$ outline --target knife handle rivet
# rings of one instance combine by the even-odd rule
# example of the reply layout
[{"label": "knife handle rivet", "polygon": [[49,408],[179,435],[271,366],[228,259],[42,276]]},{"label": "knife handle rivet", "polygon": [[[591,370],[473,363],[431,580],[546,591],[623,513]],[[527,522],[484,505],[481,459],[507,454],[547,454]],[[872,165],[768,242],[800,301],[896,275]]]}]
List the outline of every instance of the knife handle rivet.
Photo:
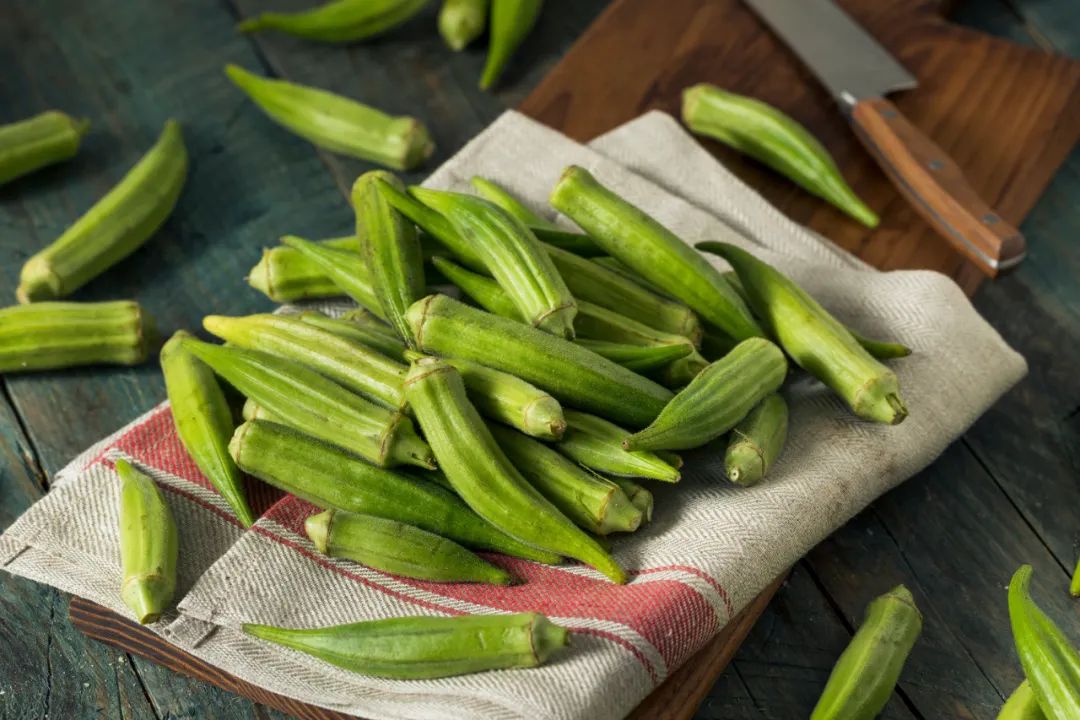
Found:
[{"label": "knife handle rivet", "polygon": [[941,170],[944,166],[943,161],[934,159],[936,160],[931,160],[928,164],[928,168],[932,171],[937,171]]}]

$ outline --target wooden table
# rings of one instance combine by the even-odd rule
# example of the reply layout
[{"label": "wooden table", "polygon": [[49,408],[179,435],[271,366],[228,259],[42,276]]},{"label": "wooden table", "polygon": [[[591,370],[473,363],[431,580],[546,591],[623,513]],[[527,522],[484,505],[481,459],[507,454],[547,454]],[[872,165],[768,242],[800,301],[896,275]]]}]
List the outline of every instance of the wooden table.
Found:
[{"label": "wooden table", "polygon": [[[435,163],[448,156],[506,107],[516,105],[605,4],[599,0],[553,1],[500,92],[492,96],[475,90],[483,53],[449,55],[424,19],[388,39],[335,58],[339,50],[269,36],[254,43],[231,32],[234,19],[269,4],[254,0],[171,0],[160,2],[8,0],[0,17],[0,123],[54,106],[92,117],[96,126],[78,159],[0,191],[0,297],[11,298],[22,259],[51,239],[119,177],[152,141],[167,116],[182,118],[193,163],[180,211],[145,249],[85,289],[79,299],[137,297],[153,311],[165,331],[194,326],[208,312],[244,313],[270,307],[240,281],[261,247],[285,231],[324,237],[346,231],[351,221],[339,192],[364,165],[322,155],[264,121],[218,74],[225,61],[275,71],[287,62],[291,78],[344,90],[392,111],[419,114],[432,127],[440,147]],[[1080,489],[1080,229],[1080,153],[1074,153],[1023,228],[1032,254],[1017,273],[982,288],[975,303],[1031,364],[1031,374],[929,469],[876,503],[799,563],[696,718],[805,718],[869,599],[899,582],[908,584],[926,614],[926,626],[886,716],[894,718],[994,718],[1003,697],[1021,680],[1009,633],[1004,587],[1020,562],[1035,564],[1038,599],[1053,616],[1076,627],[1080,612],[1064,591],[1073,563]],[[277,718],[283,715],[85,639],[67,622],[67,596],[40,585],[0,573],[0,716],[15,718]],[[48,479],[80,450],[157,402],[165,394],[156,365],[128,370],[92,370],[3,378],[0,411],[0,528],[7,525],[47,489]],[[1080,55],[1080,22],[1069,0],[967,0],[958,20],[1017,40]]]}]

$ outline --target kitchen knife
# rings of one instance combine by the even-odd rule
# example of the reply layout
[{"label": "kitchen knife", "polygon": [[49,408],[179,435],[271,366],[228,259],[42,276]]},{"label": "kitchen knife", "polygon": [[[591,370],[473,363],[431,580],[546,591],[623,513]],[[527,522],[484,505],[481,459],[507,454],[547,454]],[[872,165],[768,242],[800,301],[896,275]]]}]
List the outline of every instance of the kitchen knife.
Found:
[{"label": "kitchen knife", "polygon": [[996,214],[970,186],[959,167],[934,142],[912,125],[884,95],[893,91],[915,88],[917,80],[831,0],[744,0],[803,61],[834,96],[851,123],[856,134],[901,193],[936,231],[991,277],[1018,264],[1025,257],[1025,240],[1018,230]]}]

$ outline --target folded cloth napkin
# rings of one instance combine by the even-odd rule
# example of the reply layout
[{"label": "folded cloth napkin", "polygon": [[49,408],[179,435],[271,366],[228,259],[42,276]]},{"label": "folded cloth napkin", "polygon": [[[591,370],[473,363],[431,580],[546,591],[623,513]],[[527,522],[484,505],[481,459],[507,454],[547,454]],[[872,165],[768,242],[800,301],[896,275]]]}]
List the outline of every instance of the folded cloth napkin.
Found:
[{"label": "folded cloth napkin", "polygon": [[[125,456],[149,472],[164,488],[182,529],[179,608],[151,628],[170,642],[250,682],[303,701],[357,715],[384,718],[505,718],[602,720],[622,717],[717,632],[778,574],[884,492],[929,464],[1026,371],[1025,363],[977,313],[955,283],[932,271],[878,273],[781,215],[714,160],[667,115],[651,112],[585,147],[514,112],[505,114],[430,177],[429,186],[464,190],[473,174],[493,178],[540,209],[564,166],[578,163],[688,241],[723,240],[742,245],[789,274],[839,317],[868,336],[899,340],[914,348],[913,356],[889,363],[899,375],[911,415],[900,427],[863,423],[818,383],[803,379],[790,388],[791,427],[785,451],[766,481],[752,489],[734,488],[723,479],[721,450],[711,449],[690,454],[679,486],[654,486],[656,510],[652,525],[614,543],[614,555],[632,574],[632,583],[618,587],[582,566],[551,567],[498,559],[527,582],[510,588],[438,584],[401,579],[348,562],[319,557],[301,529],[310,506],[293,498],[282,498],[245,532],[181,449],[164,404],[84,453],[56,477],[52,490],[0,537],[0,560],[7,570],[82,596],[127,615],[117,593],[120,570],[115,528],[118,485],[112,462]],[[304,655],[247,637],[238,629],[242,621],[292,626],[317,626],[392,616],[508,612],[538,610],[574,631],[572,646],[539,669],[500,671],[432,681],[388,681],[349,673]]]}]

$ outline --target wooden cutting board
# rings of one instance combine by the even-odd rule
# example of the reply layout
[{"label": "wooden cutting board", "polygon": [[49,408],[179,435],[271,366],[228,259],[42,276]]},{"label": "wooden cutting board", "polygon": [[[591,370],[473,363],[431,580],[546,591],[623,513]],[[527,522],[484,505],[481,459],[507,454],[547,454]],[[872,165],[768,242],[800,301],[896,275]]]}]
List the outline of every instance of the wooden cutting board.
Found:
[{"label": "wooden cutting board", "polygon": [[[679,115],[681,89],[703,81],[774,104],[804,124],[829,148],[852,187],[882,216],[881,226],[871,232],[763,167],[708,139],[703,142],[720,160],[792,218],[808,225],[880,269],[930,268],[952,276],[971,294],[983,277],[922,221],[900,196],[857,141],[826,91],[797,59],[740,0],[616,0],[521,105],[519,110],[581,141],[591,139],[653,108]],[[1080,62],[1013,43],[948,23],[943,16],[945,2],[924,0],[836,0],[918,78],[918,89],[889,96],[910,120],[933,139],[961,166],[974,187],[1003,217],[1019,225],[1080,136]]]},{"label": "wooden cutting board", "polygon": [[[826,93],[780,42],[737,0],[615,0],[520,107],[522,111],[578,140],[588,140],[656,107],[678,116],[680,90],[693,83],[708,82],[773,103],[805,124],[827,145],[852,185],[882,216],[882,225],[871,233],[767,170],[708,140],[705,146],[782,210],[880,268],[932,268],[952,275],[971,294],[982,279],[905,204],[851,134]],[[838,0],[841,5],[859,20],[920,79],[920,88],[891,99],[962,166],[975,188],[1010,222],[1020,223],[1080,135],[1080,63],[1010,43],[946,23],[941,2],[906,0]],[[344,720],[348,717],[285,698],[244,682],[168,644],[147,630],[81,598],[73,598],[69,610],[74,625],[89,636],[306,720]],[[780,577],[713,640],[645,700],[631,716],[637,720],[688,720],[728,663],[782,581]]]}]

